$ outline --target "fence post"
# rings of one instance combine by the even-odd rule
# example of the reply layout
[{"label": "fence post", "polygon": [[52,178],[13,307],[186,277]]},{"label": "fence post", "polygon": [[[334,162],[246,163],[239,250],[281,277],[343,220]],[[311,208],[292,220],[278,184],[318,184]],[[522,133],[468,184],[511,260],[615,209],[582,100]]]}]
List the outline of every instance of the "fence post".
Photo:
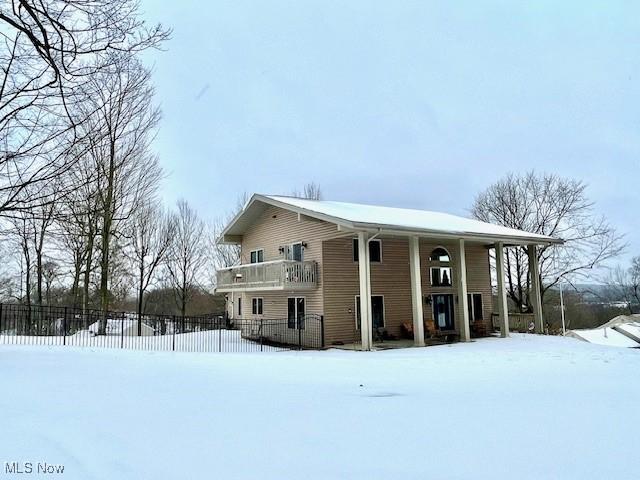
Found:
[{"label": "fence post", "polygon": [[121,317],[121,349],[125,347],[123,347],[124,339],[124,320],[125,318],[124,311]]},{"label": "fence post", "polygon": [[3,305],[4,304],[0,303],[0,335],[2,335],[2,315]]},{"label": "fence post", "polygon": [[65,305],[64,309],[63,324],[63,346],[66,345],[66,340],[67,320],[67,308]]},{"label": "fence post", "polygon": [[260,334],[260,350],[262,353],[263,349],[263,319],[260,319],[259,336]]},{"label": "fence post", "polygon": [[219,336],[218,342],[219,352],[221,352],[222,338],[221,339],[222,331],[222,324],[221,326],[222,317],[218,317],[218,338]]},{"label": "fence post", "polygon": [[324,315],[320,315],[320,324],[321,344],[321,348],[325,349],[325,340],[324,321]]},{"label": "fence post", "polygon": [[302,333],[300,318],[297,318],[298,336],[298,344],[299,350],[302,350],[302,336],[301,331]]},{"label": "fence post", "polygon": [[172,335],[172,351],[175,351],[175,344],[176,326],[176,318],[174,314],[173,316]]}]

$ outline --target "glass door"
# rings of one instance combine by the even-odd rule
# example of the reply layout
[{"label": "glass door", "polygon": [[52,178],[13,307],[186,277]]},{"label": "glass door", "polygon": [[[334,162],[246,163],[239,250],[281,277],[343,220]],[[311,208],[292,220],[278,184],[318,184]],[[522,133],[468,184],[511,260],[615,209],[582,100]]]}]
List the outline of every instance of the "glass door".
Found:
[{"label": "glass door", "polygon": [[433,312],[435,325],[440,330],[454,330],[454,321],[453,298],[453,294],[435,294],[433,297]]}]

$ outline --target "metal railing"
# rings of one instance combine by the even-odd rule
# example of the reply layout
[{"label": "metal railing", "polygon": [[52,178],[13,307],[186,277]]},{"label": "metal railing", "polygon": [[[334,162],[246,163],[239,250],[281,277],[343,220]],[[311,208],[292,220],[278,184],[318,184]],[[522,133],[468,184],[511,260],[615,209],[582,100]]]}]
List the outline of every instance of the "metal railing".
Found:
[{"label": "metal railing", "polygon": [[152,315],[123,312],[104,312],[100,310],[84,310],[68,307],[23,305],[17,304],[0,304],[0,345],[51,345],[165,351],[208,352],[242,352],[302,349],[318,349],[324,347],[323,317],[319,315],[308,315],[293,324],[285,319],[230,319],[224,314],[215,314],[196,316]]},{"label": "metal railing", "polygon": [[277,289],[287,290],[298,289],[314,289],[317,284],[317,263],[313,261],[302,261],[278,260],[275,261],[245,264],[218,270],[216,291],[223,292],[252,289],[260,290]]},{"label": "metal railing", "polygon": [[[509,323],[509,330],[511,331],[524,332],[533,331],[531,327],[534,322],[534,314],[530,313],[511,313],[511,311],[508,315]],[[492,313],[491,317],[492,319],[492,325],[495,330],[500,330],[500,319],[498,313]]]}]

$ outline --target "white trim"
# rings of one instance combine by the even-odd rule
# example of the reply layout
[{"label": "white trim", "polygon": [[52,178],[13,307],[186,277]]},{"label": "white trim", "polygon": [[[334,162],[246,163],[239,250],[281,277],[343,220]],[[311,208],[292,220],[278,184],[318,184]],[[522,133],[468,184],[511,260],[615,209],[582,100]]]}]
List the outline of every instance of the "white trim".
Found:
[{"label": "white trim", "polygon": [[[371,294],[371,297],[381,297],[383,304],[383,323],[382,327],[377,328],[386,328],[386,305],[384,297],[386,297],[382,294]],[[360,294],[355,295],[354,304],[355,304],[354,317],[355,327],[356,331],[359,331],[357,320],[357,316]],[[373,309],[372,312],[373,314]]]},{"label": "white trim", "polygon": [[300,245],[301,256],[301,260],[295,260],[286,258],[286,253],[287,255],[286,249],[283,253],[284,259],[285,261],[300,262],[304,261],[304,253],[305,249],[304,244],[306,242],[300,241],[297,241],[285,244],[285,247],[289,247],[291,252],[293,252],[293,246],[298,245]]},{"label": "white trim", "polygon": [[[264,255],[265,249],[263,248],[256,248],[258,249],[254,249],[249,252],[249,264],[264,263]],[[254,252],[259,252],[261,251],[262,253],[262,261],[258,261],[254,262],[251,261],[251,257]],[[258,255],[256,255],[256,260],[258,257]]]},{"label": "white trim", "polygon": [[[298,312],[297,301],[298,299],[302,299],[304,300],[304,304],[305,316],[307,315],[307,311],[306,296],[287,296],[287,329],[291,329],[288,324],[289,320],[288,311],[288,303],[289,299],[294,299],[295,313],[294,312],[295,317],[295,321],[296,325],[293,329],[297,330],[298,320]],[[305,327],[306,329],[306,324]]]},{"label": "white trim", "polygon": [[[248,263],[243,263],[235,265],[228,267],[218,268],[217,271],[224,271],[242,268],[251,266],[256,264]],[[291,263],[298,263],[297,261],[284,259],[278,259],[274,260],[261,262],[258,263],[261,265],[271,264],[278,263],[282,263],[286,262]]]},{"label": "white trim", "polygon": [[[450,266],[433,266],[429,267],[429,276],[430,286],[437,288],[452,288],[454,284],[453,279],[453,268]],[[445,268],[449,269],[449,278],[450,284],[448,285],[434,285],[433,282],[433,278],[432,271],[435,269],[443,269]]]},{"label": "white trim", "polygon": [[[262,297],[251,297],[252,311],[252,315],[259,316],[263,315],[264,309],[264,298]],[[257,304],[256,307],[256,312],[254,314],[254,301],[257,301],[255,300],[260,300],[261,311],[259,313],[257,310]]]},{"label": "white trim", "polygon": [[456,330],[456,316],[455,297],[454,293],[436,292],[438,293],[431,293],[431,309],[432,319],[434,323],[434,326],[438,331],[440,328],[437,323],[437,320],[435,314],[435,301],[434,296],[448,296],[452,297],[452,301],[451,306],[452,304],[451,320],[453,324],[453,329]]},{"label": "white trim", "polygon": [[[374,261],[370,259],[370,263],[380,264],[383,263],[383,248],[382,239],[378,238],[376,239],[372,239],[368,240],[368,244],[372,242],[379,242],[380,261]],[[355,242],[359,241],[357,237],[352,237],[352,260],[354,264],[359,263],[359,260],[354,260],[356,249]],[[369,251],[369,257],[370,255],[370,249]]]},{"label": "white trim", "polygon": [[[428,261],[434,263],[441,263],[448,264],[453,262],[453,257],[450,252],[449,249],[442,245],[436,245],[431,251],[428,256]],[[449,259],[448,261],[432,260],[432,257],[431,259],[433,252],[437,249],[442,249],[446,252]]]},{"label": "white trim", "polygon": [[405,236],[416,236],[428,238],[458,239],[463,238],[469,240],[489,243],[501,242],[511,245],[540,245],[563,244],[564,240],[556,238],[534,234],[534,236],[522,235],[513,236],[494,234],[481,234],[462,232],[456,232],[443,229],[439,230],[402,227],[402,226],[351,221],[298,206],[261,194],[254,194],[240,212],[230,221],[216,241],[218,243],[239,243],[239,239],[232,234],[230,239],[225,239],[229,230],[234,226],[242,215],[257,201],[293,212],[302,214],[340,226],[346,231],[350,229],[356,231],[387,233]]}]

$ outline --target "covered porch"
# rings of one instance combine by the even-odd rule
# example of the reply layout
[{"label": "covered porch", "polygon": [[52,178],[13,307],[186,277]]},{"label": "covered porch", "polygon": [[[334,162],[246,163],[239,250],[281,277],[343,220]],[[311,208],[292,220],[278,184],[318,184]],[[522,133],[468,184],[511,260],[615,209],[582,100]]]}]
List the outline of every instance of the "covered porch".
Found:
[{"label": "covered porch", "polygon": [[[470,246],[487,248],[487,258],[491,250],[495,259],[495,267],[486,281],[490,284],[492,277],[496,284],[497,298],[491,302],[491,316],[483,325],[484,331],[475,336],[480,336],[493,333],[493,325],[499,324],[501,337],[509,337],[509,315],[505,282],[505,248],[525,247],[528,254],[533,312],[532,317],[536,333],[542,333],[544,328],[539,281],[538,246],[544,243],[538,240],[484,237],[465,235],[439,235],[409,232],[375,230],[356,231],[359,258],[366,260],[358,262],[359,296],[358,303],[358,331],[353,343],[344,345],[340,348],[367,350],[436,345],[457,341],[466,342],[471,341],[474,325],[470,317],[476,307],[474,294],[469,289],[468,280],[467,250]],[[370,242],[387,237],[407,239],[408,247],[411,314],[404,326],[411,338],[381,338],[379,328],[376,328],[376,306],[372,296],[371,279]],[[442,241],[457,247],[451,256],[446,252],[447,267],[437,268],[423,263],[427,254],[421,246],[425,241],[432,245]],[[439,291],[424,294],[423,287],[425,282],[437,280],[439,274],[449,279],[451,290],[444,294]],[[425,315],[426,307],[433,311],[432,316]],[[455,321],[451,320],[455,308]],[[422,278],[426,275],[433,278]]]}]

